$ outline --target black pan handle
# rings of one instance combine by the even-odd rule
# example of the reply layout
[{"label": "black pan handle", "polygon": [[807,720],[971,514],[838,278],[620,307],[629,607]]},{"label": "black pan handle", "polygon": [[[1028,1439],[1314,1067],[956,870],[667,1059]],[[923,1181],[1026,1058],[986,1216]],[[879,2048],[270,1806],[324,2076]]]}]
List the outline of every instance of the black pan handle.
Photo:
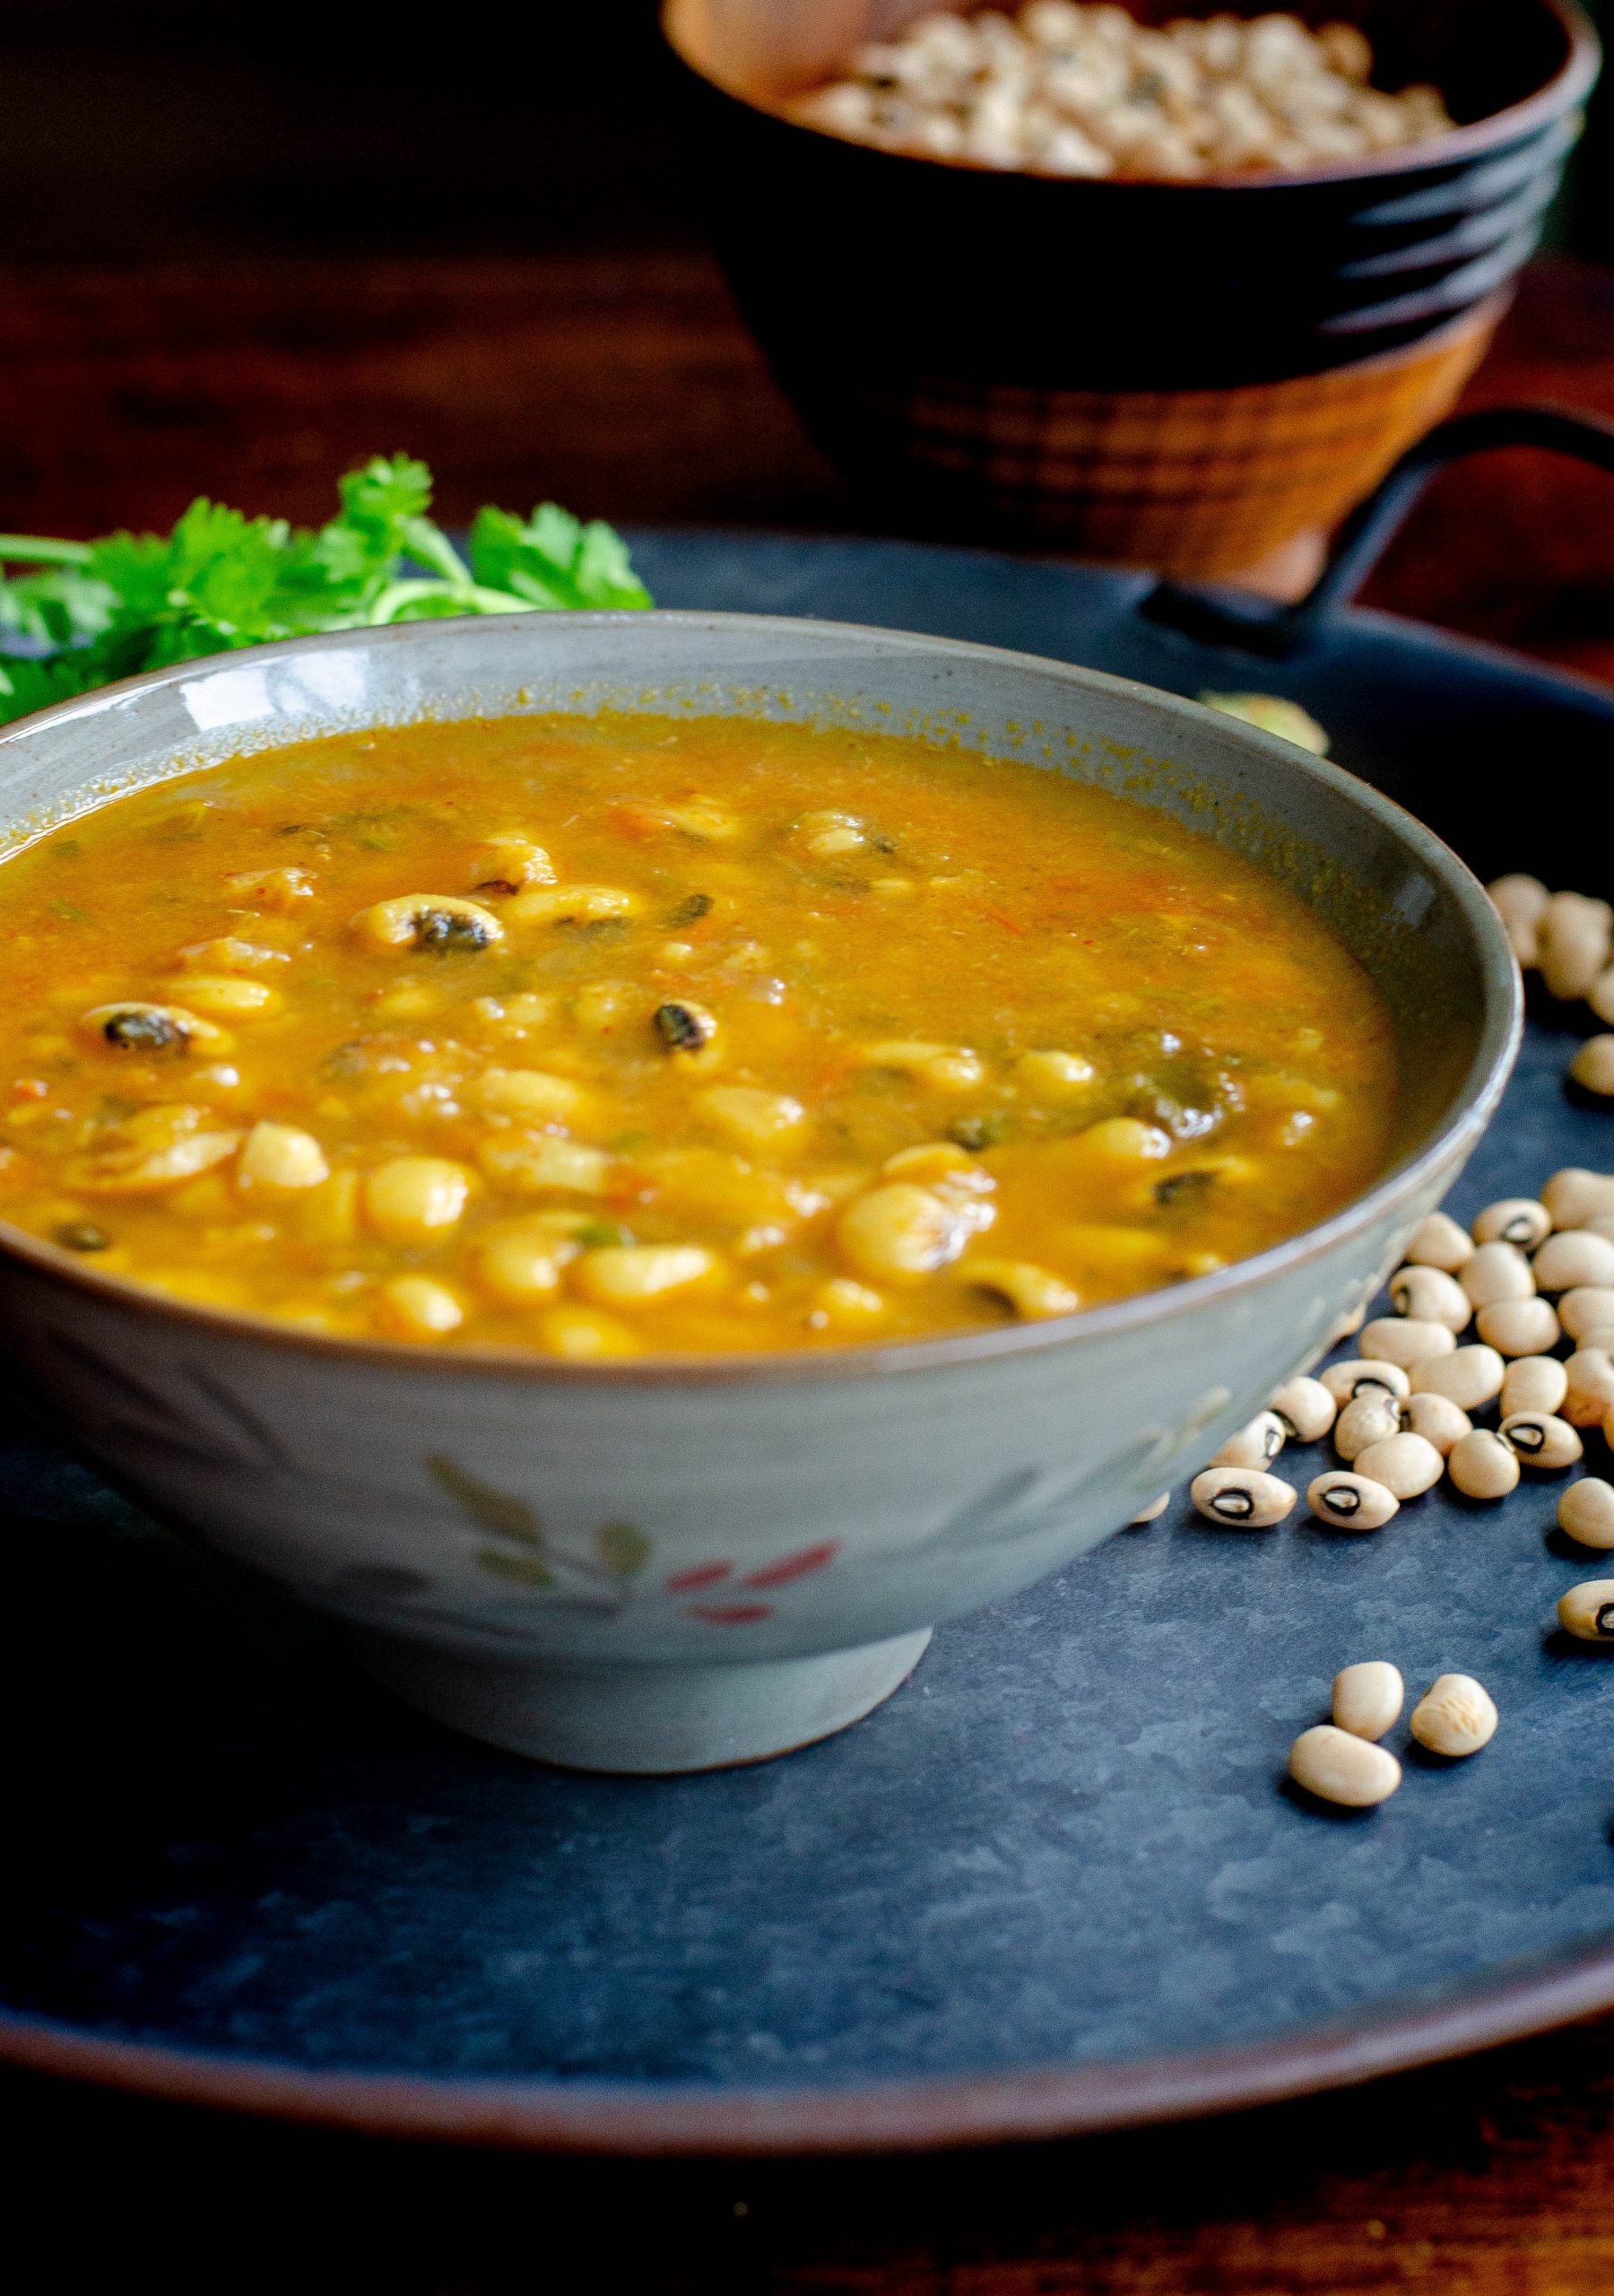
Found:
[{"label": "black pan handle", "polygon": [[1293,656],[1315,638],[1333,613],[1347,604],[1373,568],[1428,480],[1442,468],[1478,453],[1503,448],[1532,447],[1564,455],[1614,474],[1614,422],[1541,405],[1488,409],[1449,418],[1410,448],[1341,527],[1322,572],[1307,595],[1289,605],[1184,585],[1162,583],[1138,609],[1151,619],[1208,643],[1274,657]]}]

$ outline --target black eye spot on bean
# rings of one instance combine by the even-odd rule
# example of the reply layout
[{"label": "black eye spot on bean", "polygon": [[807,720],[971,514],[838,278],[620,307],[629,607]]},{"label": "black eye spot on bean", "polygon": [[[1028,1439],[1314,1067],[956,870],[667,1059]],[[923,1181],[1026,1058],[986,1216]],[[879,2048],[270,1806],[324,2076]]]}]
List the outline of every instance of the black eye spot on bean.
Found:
[{"label": "black eye spot on bean", "polygon": [[479,883],[473,889],[477,893],[491,897],[505,898],[514,896],[520,889],[516,882],[505,879],[492,878]]},{"label": "black eye spot on bean", "polygon": [[103,1025],[103,1035],[108,1042],[120,1050],[182,1050],[189,1039],[182,1025],[168,1014],[153,1011],[131,1011],[114,1014]]},{"label": "black eye spot on bean", "polygon": [[1362,1501],[1362,1493],[1352,1486],[1343,1484],[1327,1488],[1320,1494],[1322,1502],[1332,1513],[1341,1516],[1352,1516],[1359,1510]]},{"label": "black eye spot on bean", "polygon": [[1246,1520],[1254,1513],[1254,1500],[1252,1493],[1246,1490],[1230,1488],[1217,1493],[1210,1501],[1214,1512],[1224,1518],[1231,1520]]},{"label": "black eye spot on bean", "polygon": [[1540,1451],[1546,1443],[1547,1434],[1545,1428],[1536,1422],[1523,1420],[1509,1426],[1506,1438],[1514,1449],[1528,1455]]},{"label": "black eye spot on bean", "polygon": [[625,936],[630,929],[628,920],[620,918],[574,918],[557,919],[556,930],[561,935],[585,944],[618,940]]},{"label": "black eye spot on bean", "polygon": [[362,1043],[350,1042],[339,1046],[327,1055],[321,1065],[325,1076],[332,1079],[353,1078],[366,1074],[370,1065],[369,1050]]},{"label": "black eye spot on bean", "polygon": [[1164,1208],[1181,1206],[1192,1207],[1201,1202],[1217,1177],[1210,1170],[1190,1170],[1170,1176],[1156,1183],[1153,1191],[1155,1201]]},{"label": "black eye spot on bean", "polygon": [[439,953],[480,949],[487,946],[493,936],[487,923],[480,918],[441,909],[422,909],[415,922],[414,939],[416,946]]},{"label": "black eye spot on bean", "polygon": [[980,1152],[1002,1138],[1003,1128],[1001,1118],[988,1116],[966,1116],[957,1119],[948,1126],[947,1137],[951,1143],[971,1152]]},{"label": "black eye spot on bean", "polygon": [[111,1240],[105,1231],[90,1222],[67,1222],[53,1230],[53,1239],[65,1248],[81,1253],[94,1253],[108,1248]]},{"label": "black eye spot on bean", "polygon": [[885,855],[889,855],[898,851],[898,840],[887,833],[877,833],[871,836],[867,841],[873,850]]},{"label": "black eye spot on bean", "polygon": [[714,897],[703,892],[694,892],[680,902],[670,914],[668,923],[673,926],[692,923],[710,913],[715,905]]},{"label": "black eye spot on bean", "polygon": [[686,1005],[669,1002],[658,1007],[654,1016],[654,1023],[664,1044],[672,1050],[697,1050],[710,1041],[715,1031],[709,1020]]},{"label": "black eye spot on bean", "polygon": [[1605,1604],[1600,1606],[1595,1615],[1594,1623],[1597,1631],[1600,1635],[1614,1637],[1614,1604]]}]

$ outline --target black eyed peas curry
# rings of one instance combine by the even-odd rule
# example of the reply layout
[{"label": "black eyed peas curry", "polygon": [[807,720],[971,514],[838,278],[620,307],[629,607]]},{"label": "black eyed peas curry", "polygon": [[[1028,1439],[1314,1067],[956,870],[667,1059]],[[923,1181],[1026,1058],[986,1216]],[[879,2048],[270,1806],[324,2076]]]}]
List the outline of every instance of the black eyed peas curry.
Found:
[{"label": "black eyed peas curry", "polygon": [[0,1018],[0,1216],[101,1267],[176,1296],[334,1334],[448,1345],[501,1344],[576,1360],[910,1339],[1065,1312],[1219,1268],[1330,1213],[1369,1182],[1386,1153],[1395,1087],[1390,1025],[1355,961],[1286,889],[1164,817],[1047,771],[900,738],[742,721],[631,718],[440,723],[342,736],[245,758],[115,800],[15,852],[0,868],[6,992]]}]

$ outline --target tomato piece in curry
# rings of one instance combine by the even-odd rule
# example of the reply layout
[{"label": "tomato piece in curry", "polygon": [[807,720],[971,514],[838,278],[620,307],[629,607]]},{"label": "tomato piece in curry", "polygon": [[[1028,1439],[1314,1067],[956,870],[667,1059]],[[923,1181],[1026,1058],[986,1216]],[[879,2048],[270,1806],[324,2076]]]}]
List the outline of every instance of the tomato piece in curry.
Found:
[{"label": "tomato piece in curry", "polygon": [[6,994],[0,1019],[0,1216],[95,1265],[178,1297],[338,1335],[523,1348],[572,1360],[904,1341],[1059,1314],[1210,1272],[1319,1221],[1367,1187],[1386,1157],[1395,1093],[1392,1029],[1363,970],[1323,923],[1274,879],[1159,812],[1023,762],[893,735],[734,719],[521,717],[365,732],[250,755],[120,796],[38,839],[0,864]]}]

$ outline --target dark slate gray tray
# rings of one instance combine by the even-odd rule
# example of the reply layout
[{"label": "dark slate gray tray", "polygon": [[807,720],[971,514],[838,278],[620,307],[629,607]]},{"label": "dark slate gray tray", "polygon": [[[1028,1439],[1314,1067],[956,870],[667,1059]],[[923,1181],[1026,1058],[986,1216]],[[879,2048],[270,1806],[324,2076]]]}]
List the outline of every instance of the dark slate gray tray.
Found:
[{"label": "dark slate gray tray", "polygon": [[[1115,2125],[1298,2092],[1499,2039],[1614,2002],[1614,1775],[1604,1757],[1614,1665],[1552,1633],[1557,1596],[1599,1566],[1551,1529],[1558,1485],[1536,1481],[1489,1509],[1434,1493],[1360,1541],[1297,1522],[1264,1535],[1210,1529],[1181,1505],[1005,1605],[941,1631],[909,1684],[855,1730],[772,1765],[685,1779],[630,1781],[548,1772],[440,1733],[361,1679],[332,1631],[156,1527],[58,1445],[32,1398],[13,1393],[0,1433],[0,1495],[13,1585],[1,1689],[7,1712],[9,1881],[0,1898],[0,2056],[143,2090],[377,2129],[543,2145],[728,2151],[921,2144]],[[893,544],[662,535],[635,544],[664,603],[820,613],[1014,643],[1178,685],[1258,685],[1300,693],[1336,734],[1336,753],[1435,813],[1474,762],[1452,726],[1606,763],[1614,704],[1596,690],[1374,615],[1340,614],[1293,659],[1257,662],[1150,621],[1144,579]],[[1401,1795],[1361,1817],[1323,1814],[1281,1786],[1289,1739],[1324,1713],[1332,1674],[1363,1657],[1393,1657],[1416,1693],[1441,1670],[1480,1674],[1503,1713],[1492,1747],[1464,1766],[1411,1757]],[[1614,1167],[1614,1115],[1572,1102],[1562,1088],[1574,1016],[1538,1013],[1504,1110],[1453,1203],[1460,1217],[1570,1162]],[[1522,856],[1575,883],[1574,856]]]}]

